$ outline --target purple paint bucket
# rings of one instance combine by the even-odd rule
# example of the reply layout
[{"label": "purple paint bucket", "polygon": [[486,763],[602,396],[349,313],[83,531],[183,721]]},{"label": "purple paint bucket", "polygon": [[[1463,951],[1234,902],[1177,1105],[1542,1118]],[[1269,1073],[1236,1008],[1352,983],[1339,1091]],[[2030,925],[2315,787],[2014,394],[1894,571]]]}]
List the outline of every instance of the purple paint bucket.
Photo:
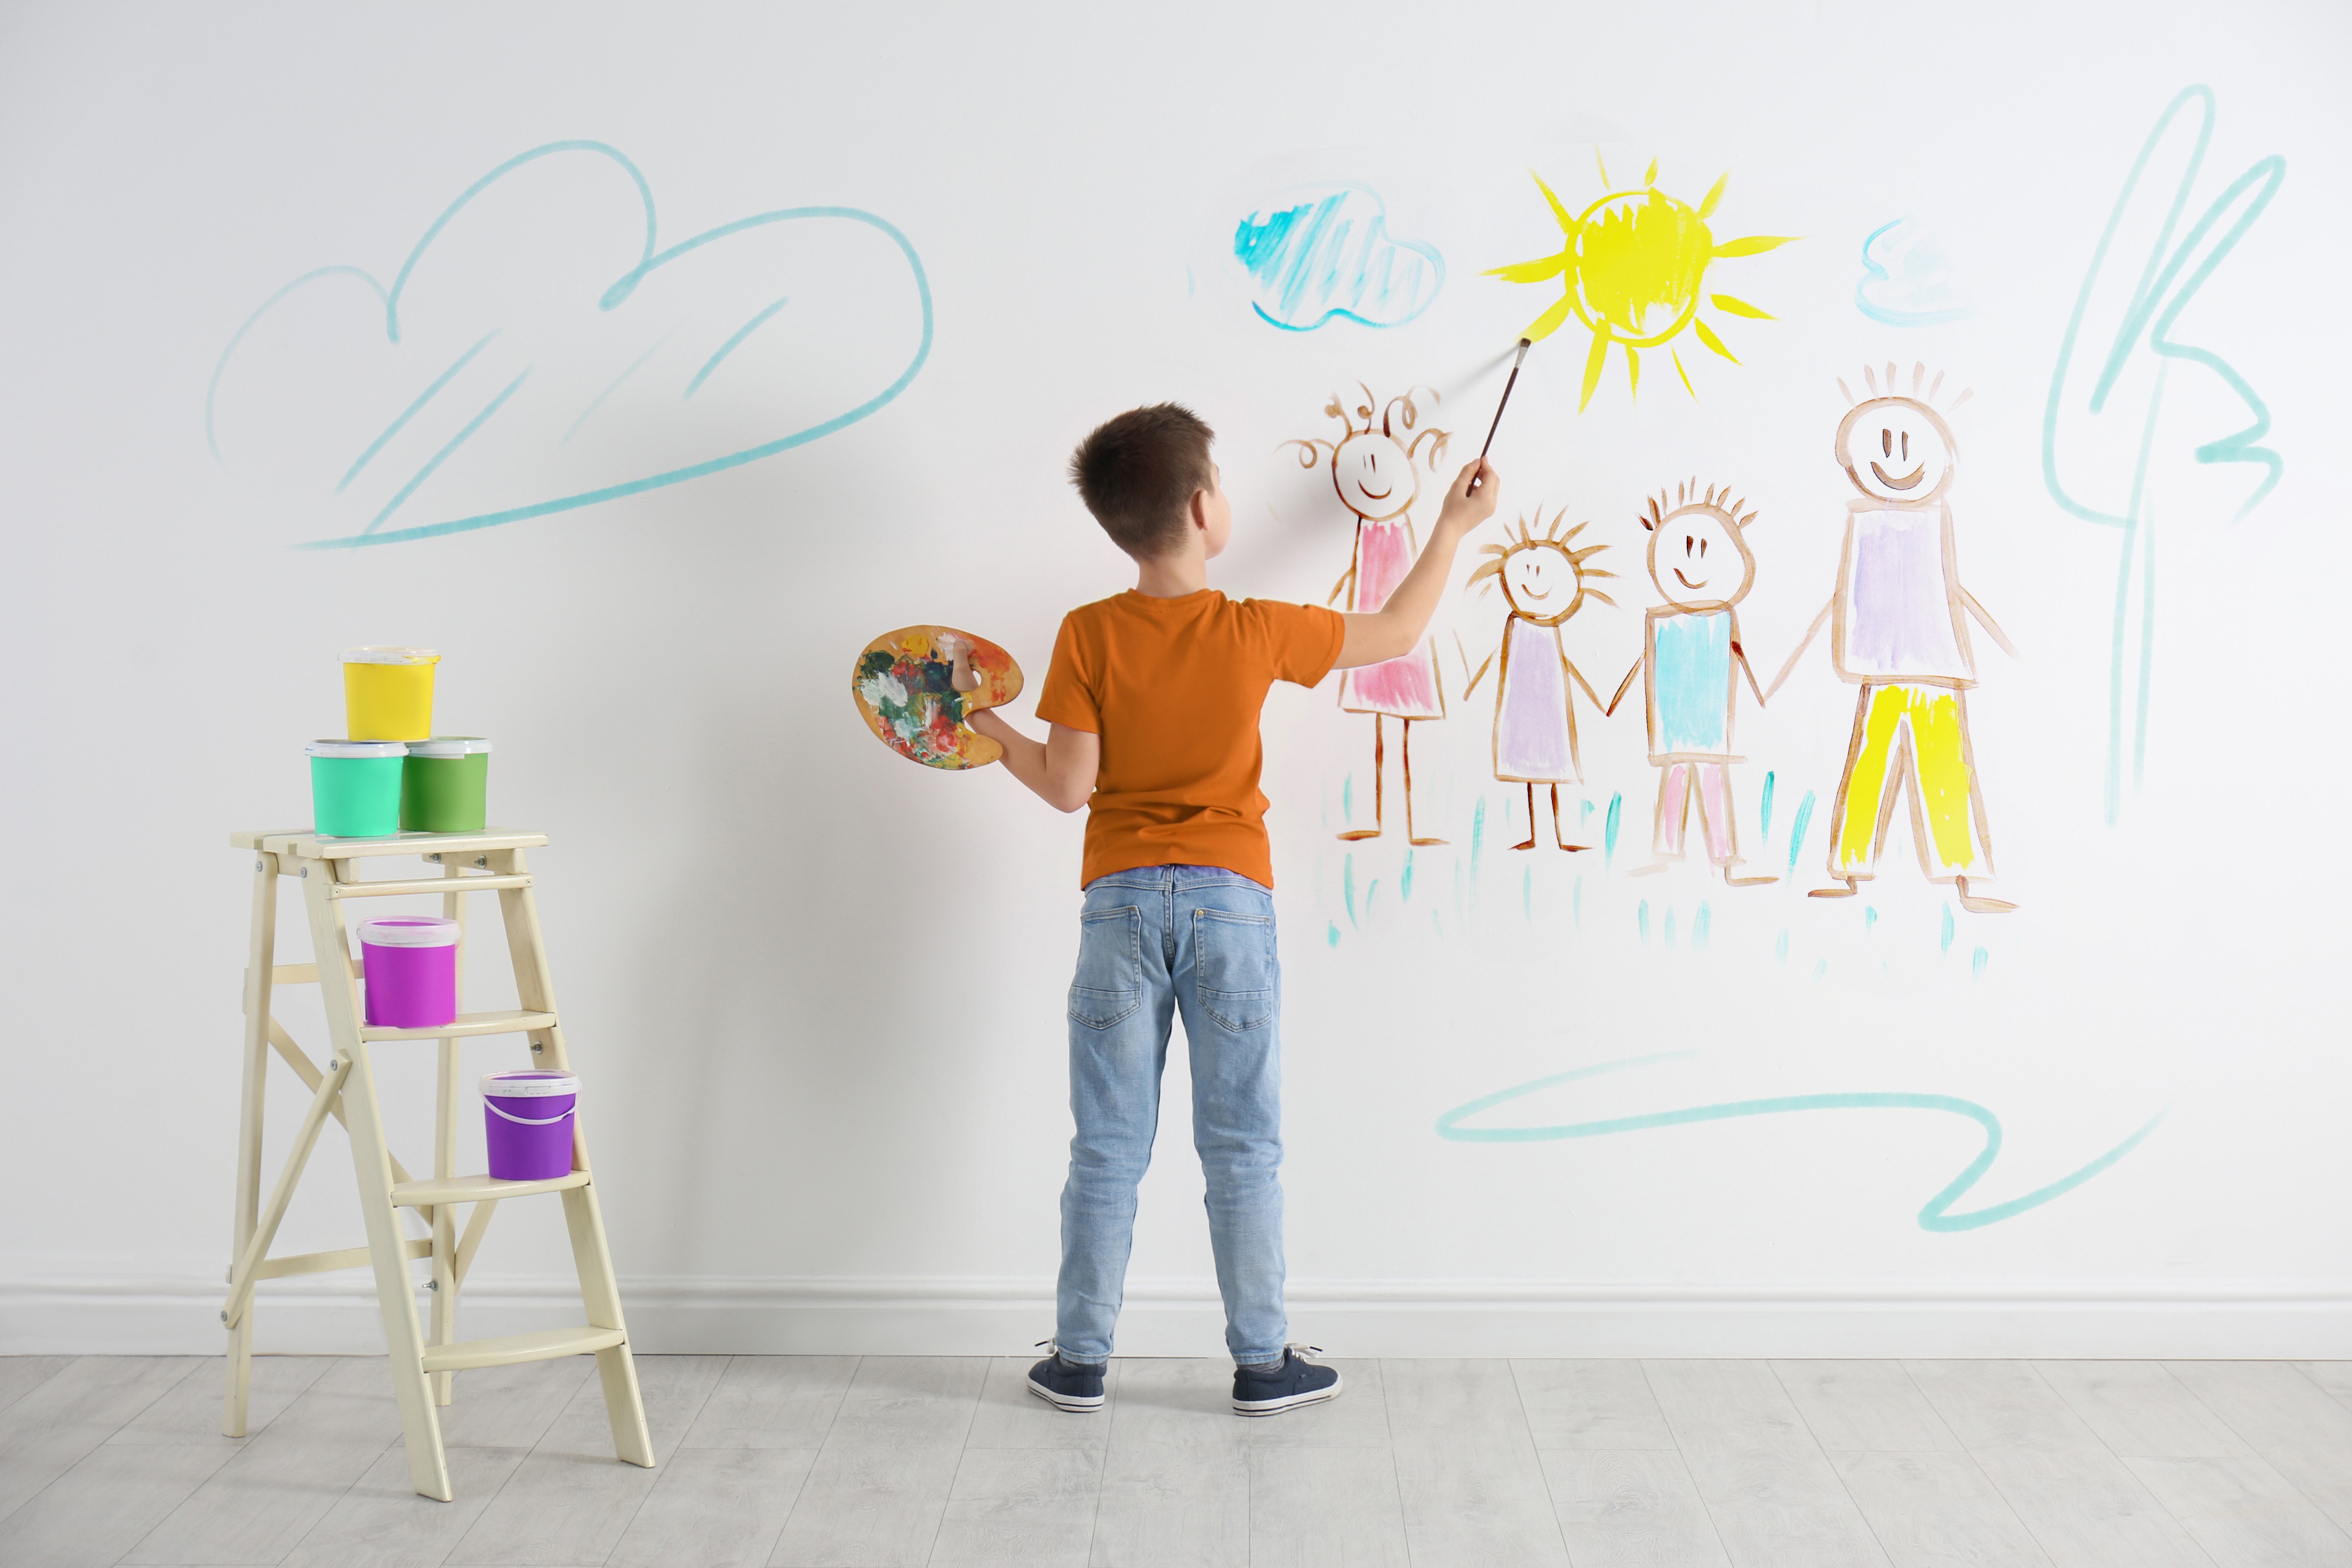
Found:
[{"label": "purple paint bucket", "polygon": [[488,1074],[482,1079],[489,1176],[499,1180],[534,1181],[560,1177],[572,1171],[574,1114],[579,1087],[578,1076],[567,1071],[546,1070]]},{"label": "purple paint bucket", "polygon": [[456,961],[461,928],[457,921],[436,917],[390,917],[362,922],[359,926],[365,991],[365,1022],[373,1027],[426,1028],[449,1024],[457,1015]]}]

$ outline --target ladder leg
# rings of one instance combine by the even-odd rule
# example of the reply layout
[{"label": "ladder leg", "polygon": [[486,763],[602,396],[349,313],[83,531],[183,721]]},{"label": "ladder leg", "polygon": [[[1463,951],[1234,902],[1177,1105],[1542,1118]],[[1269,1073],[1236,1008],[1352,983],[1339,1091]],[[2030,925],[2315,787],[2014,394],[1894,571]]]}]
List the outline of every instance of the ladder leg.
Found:
[{"label": "ladder leg", "polygon": [[[589,1321],[594,1326],[625,1330],[607,1240],[593,1184],[562,1193],[576,1269]],[[557,1012],[531,888],[501,889],[499,897],[520,1006],[530,1009]],[[619,1458],[650,1468],[656,1462],[630,1350],[625,1342],[597,1353],[598,1369]],[[568,1057],[561,1024],[530,1036],[535,1067],[569,1070]],[[520,874],[528,870],[520,849],[492,856],[494,872]],[[584,1140],[575,1117],[573,1167],[592,1171]]]},{"label": "ladder leg", "polygon": [[[594,1327],[625,1328],[617,1290],[593,1184],[561,1194],[589,1322]],[[597,1366],[617,1456],[625,1461],[649,1468],[656,1464],[630,1350],[625,1339],[622,1344],[596,1352]]]},{"label": "ladder leg", "polygon": [[321,1127],[339,1095],[347,1072],[341,1060],[324,1077],[299,1130],[291,1152],[252,1237],[232,1273],[230,1291],[222,1316],[233,1328],[247,1322],[257,1272],[276,1236]]},{"label": "ladder leg", "polygon": [[349,970],[349,946],[340,908],[331,898],[334,862],[322,861],[309,866],[306,900],[330,1033],[339,1056],[350,1062],[342,1097],[382,1315],[414,1490],[446,1502],[453,1497],[432,1391],[423,1366],[424,1347],[401,1222],[391,1200],[392,1168],[371,1061],[360,1033],[362,1014],[356,984]]},{"label": "ladder leg", "polygon": [[[248,963],[245,979],[240,1121],[230,1272],[248,1248],[257,1224],[262,1166],[262,1139],[269,1037],[278,875],[278,856],[256,851]],[[227,1331],[222,1433],[241,1438],[247,1431],[253,1313],[247,1312]]]},{"label": "ladder leg", "polygon": [[[457,1298],[460,1279],[455,1264],[457,1233],[453,1205],[438,1205],[433,1218],[432,1295],[429,1343],[445,1345],[455,1342]],[[456,1137],[459,1102],[460,1041],[454,1037],[438,1040],[434,1176],[444,1178],[456,1176]],[[457,921],[460,928],[456,959],[459,1008],[463,1011],[466,898],[446,894],[441,900],[443,917]],[[454,1373],[441,1372],[431,1375],[435,1402],[448,1406],[454,1396]],[[464,866],[457,856],[444,863],[444,878],[462,877]]]}]

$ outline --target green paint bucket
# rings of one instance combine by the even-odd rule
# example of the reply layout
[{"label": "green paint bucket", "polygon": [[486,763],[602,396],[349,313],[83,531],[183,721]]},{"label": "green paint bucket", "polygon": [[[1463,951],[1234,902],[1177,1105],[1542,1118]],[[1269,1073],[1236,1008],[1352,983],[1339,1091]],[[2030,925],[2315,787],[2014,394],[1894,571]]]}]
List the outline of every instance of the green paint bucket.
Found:
[{"label": "green paint bucket", "polygon": [[398,742],[322,739],[308,743],[314,806],[314,830],[320,836],[342,838],[388,836],[399,831],[405,745]]},{"label": "green paint bucket", "polygon": [[486,789],[490,742],[478,737],[439,737],[408,743],[400,779],[398,817],[401,831],[432,832],[478,832],[486,827]]}]

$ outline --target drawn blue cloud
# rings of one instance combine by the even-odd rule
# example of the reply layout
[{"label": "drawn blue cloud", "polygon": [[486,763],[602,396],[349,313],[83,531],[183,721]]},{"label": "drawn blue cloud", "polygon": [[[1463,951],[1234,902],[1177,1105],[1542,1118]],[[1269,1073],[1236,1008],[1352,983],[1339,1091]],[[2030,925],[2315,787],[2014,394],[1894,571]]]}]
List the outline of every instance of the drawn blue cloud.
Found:
[{"label": "drawn blue cloud", "polygon": [[1255,312],[1268,323],[1290,331],[1308,331],[1341,318],[1377,329],[1399,326],[1423,314],[1444,286],[1444,266],[1441,254],[1428,244],[1394,237],[1387,230],[1384,204],[1373,190],[1349,183],[1287,191],[1241,220],[1234,233],[1233,254],[1251,280]]},{"label": "drawn blue cloud", "polygon": [[[278,437],[278,459],[322,438],[357,453],[323,505],[350,517],[352,531],[309,541],[302,549],[343,549],[433,538],[570,511],[714,475],[815,441],[874,414],[906,389],[929,358],[934,312],[926,271],[910,240],[889,221],[853,206],[804,206],[752,214],[661,248],[652,189],[634,163],[609,144],[569,140],[536,147],[499,164],[457,196],[423,233],[387,286],[359,266],[317,267],[280,287],[230,336],[206,390],[205,439],[218,460],[224,414],[241,412],[240,428]],[[541,262],[551,273],[499,295],[458,266],[426,265],[455,218],[517,171],[555,154],[579,154],[616,166],[635,188],[625,227],[643,229],[633,264],[600,289],[571,277],[580,256]],[[732,403],[695,394],[792,301],[774,295],[778,256],[758,251],[760,236],[799,236],[795,267],[856,282],[803,306],[810,331],[833,334],[764,383],[745,382]],[[896,292],[870,282],[898,262],[906,267],[912,297],[877,307]],[[357,410],[366,427],[340,434],[320,408]],[[620,423],[607,402],[628,386],[643,406]],[[603,408],[607,438],[572,446],[572,438]],[[302,354],[321,340],[373,344],[362,352]],[[330,331],[354,308],[366,313],[361,333]],[[432,285],[411,320],[408,293],[428,277]],[[880,236],[887,249],[858,251],[858,234]],[[667,348],[677,363],[638,374]],[[908,341],[913,350],[899,368],[892,343]],[[641,302],[662,293],[667,318]],[[516,205],[525,233],[533,209]]]},{"label": "drawn blue cloud", "polygon": [[1862,247],[1863,277],[1856,284],[1855,303],[1864,315],[1882,324],[1899,327],[1924,327],[1958,320],[1970,314],[1974,307],[1954,277],[1950,265],[1933,237],[1909,218],[1898,218],[1870,233]]}]

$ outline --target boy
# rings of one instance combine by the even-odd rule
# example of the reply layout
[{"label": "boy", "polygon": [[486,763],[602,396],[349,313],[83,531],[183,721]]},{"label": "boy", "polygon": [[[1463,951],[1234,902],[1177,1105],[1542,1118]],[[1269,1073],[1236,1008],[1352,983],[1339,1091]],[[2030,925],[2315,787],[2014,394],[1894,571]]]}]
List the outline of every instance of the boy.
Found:
[{"label": "boy", "polygon": [[1257,726],[1265,695],[1275,679],[1312,686],[1332,669],[1380,664],[1417,647],[1444,590],[1460,539],[1495,510],[1498,486],[1483,460],[1460,471],[1423,553],[1377,613],[1342,614],[1320,607],[1232,600],[1206,586],[1207,564],[1229,540],[1233,513],[1209,455],[1213,432],[1187,408],[1167,402],[1118,415],[1092,433],[1072,456],[1070,476],[1088,510],[1137,565],[1136,588],[1065,617],[1036,708],[1052,730],[1041,745],[987,710],[969,722],[1003,746],[1007,771],[1061,811],[1087,808],[1078,962],[1067,1006],[1074,1139],[1061,1207],[1063,1252],[1053,1354],[1029,1372],[1030,1389],[1064,1411],[1099,1409],[1129,1250],[1138,1185],[1150,1161],[1172,1010],[1181,1010],[1191,1055],[1196,1147],[1202,1161],[1211,1237],[1236,1370],[1233,1409],[1261,1416],[1337,1396],[1341,1378],[1286,1346],[1279,1166],[1279,977]]}]

